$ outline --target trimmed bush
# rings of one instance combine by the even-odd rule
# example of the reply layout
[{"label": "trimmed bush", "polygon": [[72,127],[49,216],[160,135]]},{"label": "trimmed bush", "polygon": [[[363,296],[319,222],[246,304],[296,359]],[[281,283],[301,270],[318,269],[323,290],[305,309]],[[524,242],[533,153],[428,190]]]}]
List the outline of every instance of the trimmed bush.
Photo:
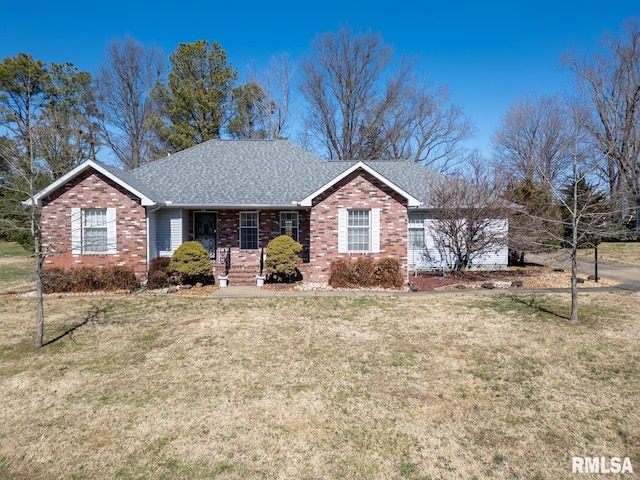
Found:
[{"label": "trimmed bush", "polygon": [[267,246],[266,253],[265,269],[271,280],[288,282],[291,281],[298,272],[298,268],[302,262],[300,255],[302,251],[302,245],[286,235],[281,235],[271,240]]},{"label": "trimmed bush", "polygon": [[117,266],[113,267],[105,268],[99,272],[98,279],[98,289],[107,291],[126,290],[133,290],[139,287],[139,283],[132,269],[121,266]]},{"label": "trimmed bush", "polygon": [[379,261],[376,268],[377,285],[384,288],[401,288],[404,283],[401,273],[401,263],[396,259],[386,258]]},{"label": "trimmed bush", "polygon": [[329,285],[338,288],[369,288],[373,287],[388,288],[402,288],[403,282],[400,272],[400,263],[398,260],[386,258],[376,262],[370,257],[359,257],[353,260],[338,258],[331,263]]},{"label": "trimmed bush", "polygon": [[140,286],[132,269],[116,266],[102,269],[91,267],[86,267],[67,270],[59,268],[48,268],[43,271],[43,287],[44,293],[74,293],[98,291],[99,290],[105,291],[132,290]]},{"label": "trimmed bush", "polygon": [[150,261],[149,270],[150,274],[156,271],[160,271],[167,272],[171,261],[171,257],[156,257]]},{"label": "trimmed bush", "polygon": [[151,260],[148,275],[146,287],[149,289],[161,289],[169,286],[169,266],[172,258],[167,257],[158,257]]},{"label": "trimmed bush", "polygon": [[181,281],[187,283],[193,283],[200,282],[204,284],[208,284],[213,283],[213,269],[208,252],[198,241],[186,241],[174,252],[168,268],[170,272],[177,274]]}]

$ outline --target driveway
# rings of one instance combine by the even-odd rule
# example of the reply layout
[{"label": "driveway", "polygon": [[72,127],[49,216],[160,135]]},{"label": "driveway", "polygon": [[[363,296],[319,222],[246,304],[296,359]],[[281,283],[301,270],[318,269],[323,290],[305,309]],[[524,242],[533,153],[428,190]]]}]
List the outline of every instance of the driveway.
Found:
[{"label": "driveway", "polygon": [[[634,291],[640,291],[640,267],[613,262],[598,260],[598,276],[604,278],[620,282],[619,288]],[[526,261],[536,263],[555,268],[561,268],[567,271],[571,271],[570,254],[564,250],[559,252],[544,254],[526,254]],[[595,262],[594,258],[578,256],[578,273],[583,276],[594,275],[595,269]]]}]

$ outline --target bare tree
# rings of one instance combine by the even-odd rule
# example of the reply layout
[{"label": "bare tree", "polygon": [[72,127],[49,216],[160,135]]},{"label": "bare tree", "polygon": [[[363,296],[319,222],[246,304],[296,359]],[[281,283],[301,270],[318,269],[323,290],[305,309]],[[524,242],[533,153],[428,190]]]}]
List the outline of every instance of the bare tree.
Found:
[{"label": "bare tree", "polygon": [[618,230],[611,214],[616,212],[611,205],[604,205],[602,192],[596,183],[592,184],[587,188],[580,188],[590,179],[598,181],[594,174],[599,165],[590,161],[589,156],[590,150],[583,127],[584,120],[577,110],[574,120],[569,142],[564,146],[571,159],[571,164],[564,183],[564,188],[559,188],[548,182],[554,201],[562,212],[562,237],[556,239],[562,241],[564,246],[568,248],[571,260],[571,304],[570,321],[577,323],[579,319],[577,282],[578,278],[578,251],[589,237],[613,236]]},{"label": "bare tree", "polygon": [[123,41],[115,41],[108,48],[105,64],[100,67],[97,77],[102,118],[101,129],[104,140],[114,153],[125,169],[132,169],[154,160],[158,155],[160,149],[152,122],[157,112],[151,93],[156,83],[161,79],[163,66],[162,54],[159,49],[152,47],[146,48],[132,39],[128,38]]},{"label": "bare tree", "polygon": [[509,197],[516,201],[522,198],[529,201],[522,202],[524,208],[518,209],[514,221],[515,240],[519,249],[529,251],[538,251],[544,248],[554,249],[560,246],[566,248],[570,257],[571,269],[571,306],[570,321],[578,323],[578,250],[587,244],[595,242],[604,237],[614,237],[620,233],[619,224],[615,221],[616,213],[614,199],[605,195],[606,191],[602,186],[598,172],[602,167],[598,159],[593,158],[584,116],[585,110],[574,104],[567,106],[567,121],[563,124],[562,142],[558,144],[560,158],[567,159],[568,163],[557,177],[548,173],[545,162],[533,162],[526,164],[533,169],[531,177],[537,178],[539,183],[531,182],[533,186],[527,186],[527,180],[519,185],[520,191],[531,194],[532,198],[527,199],[526,195],[519,197]]},{"label": "bare tree", "polygon": [[249,73],[252,82],[261,86],[264,96],[269,101],[255,102],[259,109],[265,129],[266,138],[271,139],[286,138],[289,125],[289,118],[292,99],[291,85],[295,67],[291,62],[287,54],[283,53],[278,57],[272,57],[268,67],[263,71],[259,73],[254,70]]},{"label": "bare tree", "polygon": [[0,190],[0,231],[8,233],[25,247],[33,247],[35,266],[37,316],[35,346],[42,347],[44,331],[43,264],[46,254],[41,235],[41,211],[35,200],[35,195],[54,179],[80,160],[91,157],[95,152],[95,106],[91,78],[87,72],[80,72],[71,64],[51,64],[48,69],[44,63],[24,54],[6,58],[0,63],[0,128],[4,134],[0,140],[0,164],[2,168],[2,184]]},{"label": "bare tree", "polygon": [[493,136],[494,152],[494,164],[509,175],[516,182],[526,180],[540,185],[553,184],[557,186],[570,163],[570,159],[566,157],[566,125],[568,117],[562,102],[558,97],[543,97],[537,100],[529,99],[513,103],[509,108],[500,127]]},{"label": "bare tree", "polygon": [[[385,152],[381,155],[381,159],[409,159],[441,172],[446,172],[459,165],[464,158],[463,142],[471,137],[475,132],[475,128],[459,106],[450,104],[448,88],[444,87],[437,88],[432,90],[426,85],[419,85],[412,87],[413,93],[407,94],[406,102],[398,113],[397,119],[401,122],[396,121],[390,131],[395,132],[395,136],[390,135],[388,145]],[[409,117],[402,120],[403,114]],[[400,128],[404,124],[406,128]]]},{"label": "bare tree", "polygon": [[468,161],[469,167],[463,175],[448,178],[433,186],[429,200],[433,209],[430,223],[436,248],[441,258],[455,269],[463,271],[469,269],[482,257],[505,249],[508,243],[508,220],[512,207],[511,203],[499,197],[496,193],[501,191],[494,176],[484,168],[482,161],[476,152]]},{"label": "bare tree", "polygon": [[37,309],[35,347],[39,348],[43,346],[44,323],[44,307],[42,277],[42,270],[44,258],[41,246],[40,229],[40,211],[33,201],[27,202],[26,209],[23,200],[32,200],[36,194],[48,180],[48,175],[43,175],[44,166],[36,155],[36,140],[34,134],[38,125],[38,113],[42,106],[37,100],[42,91],[42,80],[45,76],[43,62],[35,62],[28,56],[22,54],[13,59],[5,59],[0,66],[0,97],[4,100],[0,104],[1,120],[0,124],[13,134],[14,138],[0,142],[0,157],[6,165],[2,190],[2,206],[3,214],[0,218],[0,226],[16,231],[27,231],[33,240],[34,248]]},{"label": "bare tree", "polygon": [[635,199],[640,193],[640,114],[640,20],[636,19],[626,22],[626,39],[616,39],[606,36],[603,41],[606,54],[582,60],[570,56],[564,61],[575,76],[582,102],[589,114],[583,117],[591,146],[603,159],[601,171],[608,184],[609,196],[618,202],[617,209],[623,215],[632,215]]},{"label": "bare tree", "polygon": [[232,137],[243,139],[265,139],[270,138],[270,112],[275,106],[274,102],[268,99],[264,91],[260,85],[254,82],[248,82],[233,89],[232,98],[232,113],[229,123],[228,130]]},{"label": "bare tree", "polygon": [[445,88],[433,91],[416,81],[412,64],[404,59],[394,66],[392,49],[384,43],[380,35],[369,32],[354,36],[350,28],[342,28],[336,33],[331,32],[313,41],[311,55],[302,62],[301,92],[307,103],[305,122],[306,136],[310,148],[317,147],[324,150],[330,159],[363,160],[408,158],[438,168],[449,163],[461,141],[472,133],[471,125],[457,106],[447,106],[448,96]]}]

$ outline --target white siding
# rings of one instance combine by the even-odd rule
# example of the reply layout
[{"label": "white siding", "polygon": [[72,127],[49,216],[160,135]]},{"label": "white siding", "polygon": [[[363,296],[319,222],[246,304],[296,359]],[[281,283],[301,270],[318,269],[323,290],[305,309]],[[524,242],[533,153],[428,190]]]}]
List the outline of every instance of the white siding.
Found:
[{"label": "white siding", "polygon": [[433,267],[438,269],[443,268],[451,269],[455,262],[445,251],[444,253],[444,257],[438,245],[434,224],[436,220],[427,218],[425,221],[425,245],[426,255],[430,262],[429,262]]},{"label": "white siding", "polygon": [[156,225],[155,244],[159,256],[171,256],[176,249],[183,243],[183,233],[182,210],[174,209],[161,209],[156,212]]},{"label": "white siding", "polygon": [[[506,267],[508,263],[508,245],[506,244],[485,252],[473,259],[472,268],[487,268],[496,269]],[[495,232],[503,231],[506,240],[508,229],[508,220],[504,219],[496,219],[491,221],[486,229]]]},{"label": "white siding", "polygon": [[148,254],[150,259],[156,258],[160,254],[158,253],[157,236],[157,211],[150,211],[149,207],[147,210],[147,218],[148,246],[149,250]]},{"label": "white siding", "polygon": [[[410,228],[419,228],[419,226],[424,220],[425,236],[425,244],[423,248],[413,247],[410,243],[408,246],[408,261],[409,265],[414,266],[420,269],[428,269],[453,268],[455,264],[455,258],[445,250],[445,257],[443,257],[439,248],[434,227],[435,220],[427,218],[422,220],[420,212],[410,214]],[[507,244],[486,251],[472,260],[471,268],[484,269],[498,269],[505,268],[508,262],[508,246]],[[491,221],[487,228],[495,232],[503,231],[506,239],[508,228],[508,224],[507,220],[501,219],[496,219]]]}]

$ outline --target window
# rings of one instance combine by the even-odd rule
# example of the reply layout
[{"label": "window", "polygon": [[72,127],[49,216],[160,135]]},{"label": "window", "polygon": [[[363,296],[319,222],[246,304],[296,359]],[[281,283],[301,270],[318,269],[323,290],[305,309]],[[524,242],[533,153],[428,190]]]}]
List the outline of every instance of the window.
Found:
[{"label": "window", "polygon": [[408,216],[408,263],[411,265],[422,265],[429,262],[432,254],[428,248],[426,225],[427,214],[424,212],[411,212]]},{"label": "window", "polygon": [[84,253],[95,252],[105,252],[108,250],[107,243],[107,235],[108,231],[107,224],[107,209],[84,209],[82,212],[82,248]]},{"label": "window", "polygon": [[240,212],[240,249],[258,249],[259,242],[258,221],[258,212]]},{"label": "window", "polygon": [[361,209],[356,209],[338,208],[338,253],[377,253],[381,252],[381,243],[384,239],[381,236],[381,208]]},{"label": "window", "polygon": [[72,254],[110,254],[117,253],[116,242],[116,227],[115,208],[72,208],[71,227],[72,225]]},{"label": "window", "polygon": [[348,221],[347,225],[348,239],[348,252],[368,252],[370,249],[370,210],[348,210]]},{"label": "window", "polygon": [[299,231],[298,212],[280,212],[280,235],[288,235],[296,241],[299,241]]},{"label": "window", "polygon": [[408,241],[410,249],[422,249],[426,246],[425,239],[425,223],[426,213],[409,213],[409,220]]}]

